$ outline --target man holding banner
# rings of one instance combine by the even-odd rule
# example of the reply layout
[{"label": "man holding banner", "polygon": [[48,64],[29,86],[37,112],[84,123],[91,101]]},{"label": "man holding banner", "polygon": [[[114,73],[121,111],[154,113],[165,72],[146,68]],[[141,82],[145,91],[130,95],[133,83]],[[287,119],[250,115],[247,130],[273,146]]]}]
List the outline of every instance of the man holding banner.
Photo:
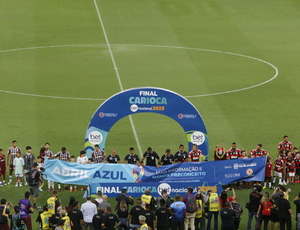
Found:
[{"label": "man holding banner", "polygon": [[140,162],[142,164],[145,159],[146,159],[146,166],[152,166],[156,167],[156,158],[157,160],[159,165],[161,165],[161,163],[160,159],[158,155],[155,151],[153,151],[151,147],[148,147],[147,151],[144,153],[143,157]]}]

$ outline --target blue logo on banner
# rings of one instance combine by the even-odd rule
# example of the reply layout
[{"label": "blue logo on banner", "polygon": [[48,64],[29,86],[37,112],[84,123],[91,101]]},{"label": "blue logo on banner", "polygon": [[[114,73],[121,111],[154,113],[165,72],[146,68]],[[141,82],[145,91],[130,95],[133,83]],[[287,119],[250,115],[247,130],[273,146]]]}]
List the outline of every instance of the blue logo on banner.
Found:
[{"label": "blue logo on banner", "polygon": [[142,88],[134,88],[123,91],[114,95],[108,99],[96,110],[88,126],[85,138],[85,151],[87,152],[87,156],[90,157],[96,143],[102,149],[104,149],[108,133],[114,124],[119,120],[129,115],[139,113],[155,113],[167,116],[173,119],[179,123],[186,133],[190,150],[193,144],[197,144],[198,147],[206,157],[208,154],[209,146],[207,133],[205,125],[201,116],[197,109],[186,99],[182,96],[172,91],[160,88],[148,87]]}]

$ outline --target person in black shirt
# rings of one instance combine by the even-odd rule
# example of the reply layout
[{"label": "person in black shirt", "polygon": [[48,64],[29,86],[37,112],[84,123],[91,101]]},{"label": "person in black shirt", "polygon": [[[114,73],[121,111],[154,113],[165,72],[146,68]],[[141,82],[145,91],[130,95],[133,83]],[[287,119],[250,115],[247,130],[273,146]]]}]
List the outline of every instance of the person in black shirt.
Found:
[{"label": "person in black shirt", "polygon": [[62,208],[60,205],[57,209],[57,213],[54,214],[49,218],[50,226],[58,226],[58,223],[61,218],[60,213],[60,212]]},{"label": "person in black shirt", "polygon": [[120,205],[116,212],[117,215],[121,224],[120,223],[119,229],[121,230],[123,228],[125,230],[127,230],[128,214],[128,207],[125,200],[122,200],[120,203]]},{"label": "person in black shirt", "polygon": [[[298,196],[295,197],[294,201],[293,201],[296,206],[296,216],[295,214],[296,218],[298,217],[297,216],[300,212],[300,194],[299,192]],[[297,222],[297,218],[296,220]]]},{"label": "person in black shirt", "polygon": [[74,208],[68,211],[68,215],[72,224],[71,225],[71,229],[74,230],[81,230],[83,225],[83,213],[78,209],[79,205],[79,202],[74,200],[73,205]]},{"label": "person in black shirt", "polygon": [[134,148],[132,146],[129,150],[130,152],[129,154],[125,156],[124,161],[124,163],[132,164],[136,164],[140,161],[139,160],[138,154],[137,156],[134,152]]},{"label": "person in black shirt", "polygon": [[149,227],[151,227],[151,229],[154,229],[154,225],[156,225],[156,217],[153,211],[150,210],[150,204],[146,204],[146,210],[141,214],[146,217],[146,222]]},{"label": "person in black shirt", "polygon": [[120,158],[116,153],[116,150],[114,149],[112,149],[111,154],[107,156],[106,161],[106,162],[111,163],[121,163]]},{"label": "person in black shirt", "polygon": [[166,203],[164,199],[161,199],[160,202],[160,208],[156,210],[155,214],[157,217],[157,230],[164,230],[169,229],[169,225],[170,223],[169,218],[171,214],[170,213],[170,209],[169,209],[165,207],[165,203]]},{"label": "person in black shirt", "polygon": [[184,152],[184,145],[181,144],[179,147],[179,151],[176,152],[174,156],[174,159],[175,163],[180,163],[188,161],[188,154],[185,150]]},{"label": "person in black shirt", "polygon": [[161,163],[160,159],[158,155],[154,150],[153,152],[151,147],[150,146],[144,154],[142,159],[141,159],[140,163],[144,163],[143,162],[146,157],[146,166],[152,166],[156,167],[156,159],[158,160],[158,164],[161,165]]},{"label": "person in black shirt", "polygon": [[262,196],[263,195],[259,193],[262,191],[262,187],[261,186],[257,186],[254,191],[250,193],[249,197],[250,201],[249,199],[248,217],[248,221],[247,228],[249,230],[251,229],[251,224],[253,216],[255,217],[255,229],[257,229],[258,225],[258,220],[257,213],[260,203]]},{"label": "person in black shirt", "polygon": [[103,220],[102,227],[103,228],[105,228],[105,230],[115,230],[120,224],[120,222],[118,218],[114,213],[113,215],[111,211],[111,207],[107,207],[106,210],[106,214]]},{"label": "person in black shirt", "polygon": [[103,208],[99,207],[97,208],[98,212],[97,214],[93,216],[92,223],[92,227],[93,225],[94,230],[102,230],[102,225],[104,217],[103,214],[104,210],[103,212]]},{"label": "person in black shirt", "polygon": [[136,200],[136,206],[132,207],[132,209],[130,211],[128,218],[128,222],[129,224],[131,218],[131,222],[130,227],[134,228],[135,226],[138,230],[140,227],[139,216],[142,215],[142,214],[144,210],[142,206],[141,207],[142,202],[140,198]]},{"label": "person in black shirt", "polygon": [[225,202],[225,208],[224,208],[220,210],[220,215],[222,223],[221,228],[223,230],[231,230],[235,229],[234,220],[234,218],[236,215],[235,211],[230,208],[230,204],[229,202]]},{"label": "person in black shirt", "polygon": [[161,158],[162,165],[168,165],[173,163],[174,159],[173,155],[171,154],[170,153],[170,149],[166,149],[166,152]]},{"label": "person in black shirt", "polygon": [[129,205],[133,205],[134,203],[134,201],[132,197],[131,196],[127,196],[126,193],[127,191],[124,187],[121,192],[123,193],[119,194],[116,198],[117,203],[118,202],[115,209],[116,210],[118,209],[121,201],[124,200],[126,201],[127,207],[129,210]]},{"label": "person in black shirt", "polygon": [[284,192],[280,191],[279,194],[280,197],[277,202],[278,212],[280,223],[280,229],[283,230],[285,229],[285,225],[287,226],[287,230],[291,230],[292,228],[291,218],[293,218],[292,210],[290,204],[288,200],[284,198]]}]

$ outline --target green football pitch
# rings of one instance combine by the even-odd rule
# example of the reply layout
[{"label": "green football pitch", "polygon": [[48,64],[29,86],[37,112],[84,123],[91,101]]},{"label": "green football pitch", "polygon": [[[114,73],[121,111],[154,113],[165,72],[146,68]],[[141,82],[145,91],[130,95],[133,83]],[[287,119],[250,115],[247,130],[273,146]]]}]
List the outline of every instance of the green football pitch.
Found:
[{"label": "green football pitch", "polygon": [[[123,89],[146,86],[161,87],[174,91],[184,96],[193,103],[202,115],[208,131],[210,146],[210,161],[215,144],[223,143],[227,149],[234,140],[240,149],[252,150],[258,142],[275,158],[277,151],[276,147],[286,133],[294,146],[298,146],[299,84],[299,54],[300,2],[295,0],[257,1],[233,0],[192,0],[188,1],[170,0],[93,0],[7,1],[2,0],[0,10],[0,118],[0,148],[7,149],[15,138],[23,151],[26,145],[31,145],[36,155],[44,142],[50,142],[52,152],[58,152],[64,145],[71,154],[77,156],[83,147],[86,128],[95,110],[104,100]],[[149,113],[132,115],[139,142],[144,152],[149,145],[162,156],[167,147],[174,153],[181,143],[187,145],[186,137],[181,127],[174,121],[166,117]],[[128,116],[114,125],[107,138],[106,153],[114,147],[122,158],[131,146],[138,147]],[[25,189],[16,189],[10,186],[0,188],[1,196],[16,202]],[[237,192],[244,207],[249,192]],[[69,196],[69,192],[63,192],[61,196],[65,205]],[[299,186],[293,185],[291,199],[297,194]],[[40,201],[41,205],[49,194],[43,191]],[[245,229],[246,217],[243,217],[241,229]],[[76,194],[81,201],[82,192]]]}]

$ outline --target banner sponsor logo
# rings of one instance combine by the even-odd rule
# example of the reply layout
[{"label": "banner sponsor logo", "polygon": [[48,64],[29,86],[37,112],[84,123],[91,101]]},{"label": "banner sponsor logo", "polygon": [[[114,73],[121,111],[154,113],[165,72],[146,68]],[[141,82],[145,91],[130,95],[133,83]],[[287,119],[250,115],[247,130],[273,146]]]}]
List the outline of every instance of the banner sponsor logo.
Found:
[{"label": "banner sponsor logo", "polygon": [[118,114],[116,113],[108,113],[100,112],[99,115],[99,117],[103,118],[106,117],[114,117],[112,118],[117,117]]},{"label": "banner sponsor logo", "polygon": [[202,132],[198,131],[197,131],[191,134],[191,141],[193,144],[202,145],[205,141],[205,136]]},{"label": "banner sponsor logo", "polygon": [[195,114],[184,114],[180,113],[179,115],[178,113],[178,118],[181,119],[185,118],[189,119],[193,119],[197,117],[197,115]]}]

